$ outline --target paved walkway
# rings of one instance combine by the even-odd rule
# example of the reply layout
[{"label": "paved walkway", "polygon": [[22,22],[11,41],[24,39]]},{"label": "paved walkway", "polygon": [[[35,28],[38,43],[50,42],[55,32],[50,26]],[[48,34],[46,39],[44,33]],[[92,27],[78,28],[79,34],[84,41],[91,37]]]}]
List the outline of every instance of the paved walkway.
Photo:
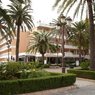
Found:
[{"label": "paved walkway", "polygon": [[[76,82],[73,86],[65,87],[54,89],[42,91],[32,93],[22,94],[23,95],[95,95],[95,80],[91,80],[87,79],[77,78]],[[46,69],[47,71],[54,72],[61,72],[61,68],[58,68],[54,69]]]},{"label": "paved walkway", "polygon": [[54,89],[42,91],[32,93],[22,94],[23,95],[95,95],[95,80],[91,80],[87,79],[77,78],[77,80],[74,86],[65,87],[61,88]]}]

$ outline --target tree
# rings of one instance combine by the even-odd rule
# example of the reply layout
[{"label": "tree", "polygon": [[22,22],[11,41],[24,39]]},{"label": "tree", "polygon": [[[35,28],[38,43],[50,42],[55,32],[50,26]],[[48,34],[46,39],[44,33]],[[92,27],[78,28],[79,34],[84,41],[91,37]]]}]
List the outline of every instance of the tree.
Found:
[{"label": "tree", "polygon": [[12,25],[10,16],[7,14],[7,10],[2,7],[2,3],[1,0],[0,1],[0,35],[2,36],[2,40],[1,38],[0,41],[1,41],[6,38],[7,39],[8,38],[12,39],[14,35],[13,30],[13,25]]},{"label": "tree", "polygon": [[60,50],[61,46],[59,46],[59,44],[61,37],[60,29],[59,28],[61,27],[57,27],[58,22],[58,18],[57,20],[55,19],[53,19],[52,23],[50,23],[51,26],[55,26],[54,30],[53,28],[53,33],[56,46],[58,47],[56,51],[57,53],[56,63],[58,64],[59,59],[58,56],[59,48]]},{"label": "tree", "polygon": [[90,62],[91,62],[90,66],[91,70],[95,70],[95,37],[94,26],[93,17],[93,13],[92,4],[93,0],[78,0],[80,1],[74,0],[56,0],[55,5],[54,3],[54,7],[58,6],[60,2],[62,4],[59,6],[59,10],[63,13],[66,9],[68,14],[68,12],[69,12],[72,7],[77,3],[75,2],[78,2],[75,10],[74,17],[76,16],[76,15],[79,11],[81,8],[81,17],[83,14],[83,12],[85,8],[86,3],[88,7],[89,19],[89,26],[90,24],[89,29],[89,35],[90,49]]},{"label": "tree", "polygon": [[31,3],[31,0],[8,0],[12,2],[17,2],[22,4],[26,4],[26,5]]},{"label": "tree", "polygon": [[33,35],[30,41],[30,43],[27,51],[30,52],[40,52],[41,55],[42,53],[42,62],[44,65],[44,54],[48,51],[55,52],[57,48],[53,43],[52,40],[52,36],[53,38],[52,32],[48,32],[40,31],[42,32],[38,31],[34,31],[36,32],[33,32]]},{"label": "tree", "polygon": [[[14,38],[15,35],[13,25],[12,24],[10,15],[7,14],[7,9],[4,9],[2,6],[2,0],[0,0],[0,32],[1,30],[0,34],[2,37],[2,39],[0,39],[2,42],[3,39],[7,39],[10,38],[10,39]],[[13,1],[18,2],[18,1],[22,3],[28,3],[26,4],[30,3],[30,0],[10,0],[8,1]]]},{"label": "tree", "polygon": [[68,37],[70,42],[73,42],[71,43],[77,46],[78,46],[79,54],[79,59],[81,62],[82,55],[84,55],[88,52],[89,46],[89,40],[88,42],[89,37],[87,36],[89,36],[88,29],[86,25],[87,25],[85,21],[79,21],[81,22],[77,22],[73,23],[73,25],[70,32],[69,37]]},{"label": "tree", "polygon": [[26,5],[26,3],[23,7],[23,4],[18,1],[19,2],[14,2],[18,0],[12,0],[11,5],[8,5],[9,9],[8,8],[8,13],[9,13],[13,22],[16,32],[17,39],[16,42],[16,61],[20,60],[19,59],[19,55],[18,57],[19,52],[19,48],[20,38],[20,34],[21,30],[23,31],[27,31],[26,30],[27,27],[27,30],[31,30],[33,26],[33,22],[30,12],[31,12],[30,5]]},{"label": "tree", "polygon": [[9,26],[6,20],[2,17],[0,17],[0,36],[2,36],[0,40],[1,41],[4,39],[8,40],[7,41],[14,38],[14,34],[12,30],[11,31],[12,27]]}]

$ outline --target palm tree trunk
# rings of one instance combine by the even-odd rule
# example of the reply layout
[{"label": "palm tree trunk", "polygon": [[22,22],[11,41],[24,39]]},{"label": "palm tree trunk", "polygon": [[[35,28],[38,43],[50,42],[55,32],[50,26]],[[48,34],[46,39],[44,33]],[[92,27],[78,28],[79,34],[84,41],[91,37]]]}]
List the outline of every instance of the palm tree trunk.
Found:
[{"label": "palm tree trunk", "polygon": [[82,53],[81,44],[82,43],[81,40],[81,31],[79,31],[79,62],[81,63],[82,58],[81,60],[82,55],[81,57]]},{"label": "palm tree trunk", "polygon": [[90,67],[91,70],[95,70],[95,39],[94,26],[93,17],[92,4],[92,0],[87,0],[88,7],[89,13],[90,27],[90,31],[89,29],[90,35],[90,58],[91,62]]},{"label": "palm tree trunk", "polygon": [[81,57],[82,53],[81,46],[79,46],[79,61],[81,64],[81,60],[82,56]]},{"label": "palm tree trunk", "polygon": [[20,37],[20,26],[18,24],[17,29],[17,34],[16,47],[16,62],[19,61],[19,49]]},{"label": "palm tree trunk", "polygon": [[57,34],[56,36],[55,40],[57,48],[57,49],[56,53],[57,52],[56,64],[58,64],[58,43]]},{"label": "palm tree trunk", "polygon": [[44,54],[42,54],[42,64],[44,64]]}]

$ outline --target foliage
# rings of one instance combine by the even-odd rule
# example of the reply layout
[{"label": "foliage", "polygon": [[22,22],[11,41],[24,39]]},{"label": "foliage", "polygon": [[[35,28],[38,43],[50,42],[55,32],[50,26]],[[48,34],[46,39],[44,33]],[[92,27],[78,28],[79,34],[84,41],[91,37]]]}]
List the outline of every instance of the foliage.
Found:
[{"label": "foliage", "polygon": [[52,39],[53,35],[52,32],[38,31],[34,31],[33,33],[33,37],[31,38],[30,43],[28,47],[27,52],[35,52],[33,53],[40,52],[38,53],[42,54],[42,62],[44,65],[44,54],[48,51],[55,52],[57,49],[57,47],[53,44]]},{"label": "foliage", "polygon": [[[32,69],[33,69],[31,64],[28,64],[16,62],[9,62],[5,64],[1,64],[0,67],[0,80],[4,80],[13,79],[21,78],[23,76],[24,77],[28,76],[27,70],[28,71]],[[21,73],[20,74],[20,72],[21,72]]]},{"label": "foliage", "polygon": [[85,12],[85,8],[87,8],[87,6],[86,1],[88,0],[78,0],[80,1],[74,0],[62,0],[64,1],[60,0],[56,0],[54,6],[52,7],[56,8],[54,7],[58,7],[58,12],[62,12],[60,13],[66,12],[67,15],[71,10],[72,12],[72,10],[75,6],[74,15],[74,19],[76,15],[77,17],[77,15],[80,11],[81,9],[81,16],[80,17],[82,18],[84,10]]},{"label": "foliage", "polygon": [[50,64],[43,64],[43,66],[41,67],[45,68],[49,68],[50,66]]},{"label": "foliage", "polygon": [[33,69],[40,68],[42,65],[42,63],[41,63],[37,61],[38,62],[30,62],[27,64],[31,64],[31,65]]},{"label": "foliage", "polygon": [[45,67],[49,67],[49,65],[47,64],[43,64],[36,62],[27,63],[15,62],[9,62],[5,64],[1,64],[0,67],[0,80],[6,80],[13,79],[24,78],[28,78],[28,76],[32,76],[36,75],[34,76],[39,75],[39,76],[43,73],[47,73],[44,71],[45,72],[41,71],[38,71],[41,69]]},{"label": "foliage", "polygon": [[45,53],[44,54],[49,50],[51,50],[53,53],[56,49],[55,45],[52,45],[54,44],[50,41],[52,41],[52,36],[53,38],[52,33],[52,32],[38,31],[34,31],[33,34],[34,38],[33,36],[31,40],[30,46],[29,46],[27,51],[32,52],[37,52],[38,50],[41,54]]},{"label": "foliage", "polygon": [[80,63],[80,67],[84,70],[85,70],[89,69],[90,63],[89,61],[85,61]]},{"label": "foliage", "polygon": [[15,62],[14,63],[8,62],[10,63],[1,64],[0,67],[0,80],[5,80],[8,79],[6,80],[11,79],[17,79],[16,73],[20,70],[20,64]]},{"label": "foliage", "polygon": [[43,77],[50,76],[50,73],[46,71],[42,70],[37,70],[39,71],[32,71],[28,77],[28,78],[32,78]]},{"label": "foliage", "polygon": [[54,3],[54,7],[58,6],[61,13],[66,12],[68,13],[69,12],[71,8],[75,7],[74,5],[76,5],[75,11],[74,14],[74,18],[77,14],[78,12],[79,14],[81,9],[81,18],[83,16],[83,12],[86,6],[87,6],[88,13],[86,10],[85,13],[86,11],[88,16],[85,17],[89,17],[89,41],[90,45],[89,43],[90,51],[90,59],[91,63],[90,66],[91,70],[95,70],[95,57],[94,59],[95,55],[95,43],[94,38],[95,40],[95,35],[94,22],[93,23],[94,19],[94,15],[93,17],[94,13],[93,11],[95,11],[95,5],[93,4],[93,6],[92,7],[92,3],[94,3],[94,2],[93,0],[77,0],[79,1],[75,0],[62,0],[64,1],[60,0],[56,0],[55,5]]},{"label": "foliage", "polygon": [[16,73],[19,72],[20,68],[20,64],[16,62],[12,63],[14,62],[8,62],[6,65],[6,73],[5,71],[7,79],[12,79],[16,78]]},{"label": "foliage", "polygon": [[45,68],[49,68],[50,64],[44,64],[40,62],[33,62],[29,63],[34,67],[31,68],[39,68],[40,69]]},{"label": "foliage", "polygon": [[13,28],[11,25],[9,26],[6,20],[2,17],[0,17],[0,34],[1,38],[0,41],[4,40],[5,38],[6,42],[6,45],[8,41],[13,39],[15,35],[14,36],[15,32],[14,34],[12,27]]},{"label": "foliage", "polygon": [[[27,69],[22,70],[19,74],[20,78],[29,78],[42,77],[50,75],[49,73],[41,69],[46,67],[47,69],[48,65],[44,64],[40,65],[35,65],[35,63],[32,64],[31,65],[31,69],[25,70]],[[38,69],[39,67],[40,69]]]},{"label": "foliage", "polygon": [[68,38],[71,43],[78,47],[79,53],[79,57],[81,61],[82,54],[83,55],[87,55],[88,54],[89,44],[89,37],[88,26],[88,22],[86,21],[79,21],[81,22],[77,22],[73,23],[73,28],[72,26],[70,33],[69,31],[69,35]]},{"label": "foliage", "polygon": [[38,91],[49,89],[52,89],[60,87],[69,86],[74,84],[76,80],[76,76],[73,74],[61,74],[63,75],[58,74],[57,75],[45,77],[29,79],[21,79],[17,80],[5,81],[0,81],[0,94],[3,95],[11,95],[23,93],[26,93]]},{"label": "foliage", "polygon": [[67,73],[71,73],[76,74],[77,77],[90,79],[94,79],[95,81],[95,71],[85,70],[79,70],[75,69],[71,69],[67,71],[69,72]]},{"label": "foliage", "polygon": [[5,75],[6,69],[6,68],[5,64],[0,64],[0,80],[5,79],[6,79],[6,73]]},{"label": "foliage", "polygon": [[28,30],[32,30],[33,25],[34,25],[31,14],[30,15],[31,10],[29,2],[28,4],[23,3],[25,4],[20,3],[22,2],[17,2],[17,0],[11,0],[11,4],[7,6],[9,7],[9,8],[7,12],[10,14],[11,20],[14,26],[16,33],[17,40],[16,41],[16,61],[18,61],[19,57],[18,59],[19,50],[20,36],[21,29],[23,31],[26,31],[26,28]]}]

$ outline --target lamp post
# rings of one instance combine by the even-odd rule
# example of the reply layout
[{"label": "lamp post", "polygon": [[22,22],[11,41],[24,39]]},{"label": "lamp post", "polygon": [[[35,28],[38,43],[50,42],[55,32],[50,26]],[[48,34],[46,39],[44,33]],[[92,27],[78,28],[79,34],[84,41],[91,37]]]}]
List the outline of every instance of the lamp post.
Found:
[{"label": "lamp post", "polygon": [[10,60],[9,55],[10,57],[9,52],[11,42],[11,40],[7,40],[9,41],[5,44],[7,44],[8,52],[8,57],[7,61],[9,62],[9,58]]},{"label": "lamp post", "polygon": [[65,73],[65,65],[64,61],[65,51],[64,52],[65,48],[64,49],[65,42],[64,37],[65,27],[67,23],[70,27],[72,19],[70,17],[66,18],[66,17],[62,15],[64,14],[61,14],[58,19],[58,21],[57,26],[60,27],[60,31],[62,35],[62,73]]}]

